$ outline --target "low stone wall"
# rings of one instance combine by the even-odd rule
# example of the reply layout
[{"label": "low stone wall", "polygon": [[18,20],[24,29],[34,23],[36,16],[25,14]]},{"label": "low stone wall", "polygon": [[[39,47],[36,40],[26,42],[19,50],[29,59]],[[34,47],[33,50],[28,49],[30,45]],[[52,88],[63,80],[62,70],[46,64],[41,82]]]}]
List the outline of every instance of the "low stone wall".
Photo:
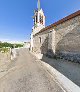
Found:
[{"label": "low stone wall", "polygon": [[76,53],[64,52],[60,52],[59,54],[58,52],[56,56],[59,58],[60,58],[70,61],[78,63],[80,63],[80,53]]}]

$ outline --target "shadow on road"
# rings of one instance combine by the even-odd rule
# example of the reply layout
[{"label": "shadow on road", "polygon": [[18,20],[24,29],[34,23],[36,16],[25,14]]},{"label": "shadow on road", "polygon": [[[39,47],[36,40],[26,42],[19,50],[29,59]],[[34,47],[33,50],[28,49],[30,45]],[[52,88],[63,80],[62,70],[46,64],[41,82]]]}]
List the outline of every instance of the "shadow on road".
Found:
[{"label": "shadow on road", "polygon": [[42,61],[47,63],[53,67],[61,73],[72,81],[80,87],[80,64],[67,61],[68,60],[58,59],[49,58],[44,55],[42,59]]}]

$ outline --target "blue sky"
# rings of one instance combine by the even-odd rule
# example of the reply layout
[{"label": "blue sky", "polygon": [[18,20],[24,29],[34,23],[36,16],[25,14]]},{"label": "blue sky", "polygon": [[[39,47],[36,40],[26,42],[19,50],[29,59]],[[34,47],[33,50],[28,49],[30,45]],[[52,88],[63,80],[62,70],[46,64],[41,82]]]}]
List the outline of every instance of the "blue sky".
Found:
[{"label": "blue sky", "polygon": [[[37,7],[37,0],[0,0],[0,40],[11,41],[28,41],[30,37],[31,31],[33,30],[31,30],[33,25],[33,21],[32,18],[34,9],[38,8]],[[44,11],[46,18],[46,26],[51,24],[66,16],[79,10],[80,10],[80,0],[40,0],[41,2],[41,7]]]}]

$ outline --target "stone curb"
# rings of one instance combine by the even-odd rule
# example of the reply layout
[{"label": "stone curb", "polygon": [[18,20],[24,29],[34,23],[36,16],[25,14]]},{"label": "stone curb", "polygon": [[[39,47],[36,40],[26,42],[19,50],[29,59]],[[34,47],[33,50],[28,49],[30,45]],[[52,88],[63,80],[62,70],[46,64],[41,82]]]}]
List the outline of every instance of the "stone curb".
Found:
[{"label": "stone curb", "polygon": [[[60,82],[58,83],[60,87],[61,87],[64,92],[80,92],[80,87],[78,86],[70,80],[65,76],[58,71],[48,64],[40,60],[39,60],[42,65],[45,67],[46,67],[47,71],[54,77],[55,75],[56,77],[55,76],[56,81]],[[38,59],[41,59],[39,58],[38,58],[39,57],[35,54],[31,52],[31,54],[35,55]]]}]

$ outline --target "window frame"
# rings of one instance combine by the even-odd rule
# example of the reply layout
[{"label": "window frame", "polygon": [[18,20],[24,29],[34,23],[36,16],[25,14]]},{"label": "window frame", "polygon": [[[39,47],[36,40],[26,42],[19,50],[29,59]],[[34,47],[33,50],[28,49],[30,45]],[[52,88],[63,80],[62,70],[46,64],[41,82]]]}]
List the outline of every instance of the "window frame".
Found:
[{"label": "window frame", "polygon": [[40,36],[39,39],[39,43],[42,43],[42,40]]}]

